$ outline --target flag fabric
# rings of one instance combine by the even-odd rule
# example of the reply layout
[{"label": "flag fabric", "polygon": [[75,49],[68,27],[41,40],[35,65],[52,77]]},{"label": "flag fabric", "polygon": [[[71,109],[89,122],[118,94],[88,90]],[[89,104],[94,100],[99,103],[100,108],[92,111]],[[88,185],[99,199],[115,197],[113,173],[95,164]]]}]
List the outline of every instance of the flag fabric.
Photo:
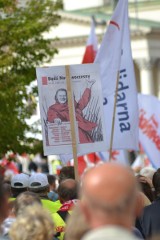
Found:
[{"label": "flag fabric", "polygon": [[[94,166],[99,162],[101,161],[101,158],[98,153],[94,152],[92,153],[86,154],[78,157],[78,174],[81,176],[86,168],[89,168]],[[61,159],[63,165],[67,165],[74,166],[74,164],[73,155],[69,154],[64,154],[66,155],[60,155],[60,159]]]},{"label": "flag fabric", "polygon": [[[129,165],[129,163],[127,155],[127,151],[123,150],[113,150],[111,154],[111,162],[116,163],[117,163],[127,166]],[[109,151],[105,151],[107,152],[99,152],[97,153],[102,161],[105,162],[109,162]]]},{"label": "flag fabric", "polygon": [[[113,144],[113,149],[131,149],[138,150],[138,104],[136,84],[133,63],[131,51],[130,34],[128,20],[128,0],[119,0],[110,22],[107,30],[102,41],[102,43],[96,57],[95,62],[100,64],[100,72],[102,84],[103,95],[104,103],[103,101],[104,108],[105,122],[107,134],[107,150],[110,146],[111,131],[114,105],[114,98],[115,94],[117,77],[119,77],[118,89],[117,99],[116,104],[116,111],[114,131]],[[118,70],[119,72],[119,76],[118,75]]]},{"label": "flag fabric", "polygon": [[97,52],[98,47],[98,43],[97,38],[95,31],[95,24],[93,19],[92,18],[91,27],[90,33],[88,38],[86,47],[82,62],[83,64],[86,63],[93,63]]},{"label": "flag fabric", "polygon": [[[109,151],[105,151],[107,152],[95,152],[83,155],[78,157],[78,172],[80,176],[82,175],[85,170],[98,164],[108,162],[109,160]],[[112,151],[111,160],[112,162],[121,164],[127,166],[129,165],[128,159],[126,154],[124,150],[114,150],[116,151]],[[61,160],[64,165],[67,165],[74,166],[74,161],[72,158],[74,157],[71,155],[60,155]]]},{"label": "flag fabric", "polygon": [[145,152],[151,163],[154,168],[159,168],[160,166],[160,101],[155,96],[149,95],[140,94],[138,95],[139,109],[139,140]]}]

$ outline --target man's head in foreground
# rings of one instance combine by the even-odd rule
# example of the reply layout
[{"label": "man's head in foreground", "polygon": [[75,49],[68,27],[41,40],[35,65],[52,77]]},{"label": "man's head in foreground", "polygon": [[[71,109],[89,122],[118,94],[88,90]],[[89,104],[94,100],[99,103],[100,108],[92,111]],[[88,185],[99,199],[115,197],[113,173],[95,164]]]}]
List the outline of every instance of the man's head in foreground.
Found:
[{"label": "man's head in foreground", "polygon": [[132,172],[127,168],[117,164],[107,163],[94,168],[88,171],[84,177],[82,183],[82,208],[84,213],[91,228],[96,228],[101,227],[107,225],[112,225],[126,228],[130,229],[132,227],[134,219],[135,208],[137,197],[137,187],[135,178]]}]

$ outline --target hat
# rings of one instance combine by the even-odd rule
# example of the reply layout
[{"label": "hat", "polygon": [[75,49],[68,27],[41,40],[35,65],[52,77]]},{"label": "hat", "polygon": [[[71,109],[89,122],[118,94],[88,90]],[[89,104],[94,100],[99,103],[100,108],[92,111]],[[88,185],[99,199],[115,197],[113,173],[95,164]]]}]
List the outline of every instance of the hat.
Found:
[{"label": "hat", "polygon": [[27,188],[28,186],[29,180],[29,176],[26,174],[22,173],[20,174],[16,174],[16,175],[12,177],[11,182],[11,187],[16,188]]},{"label": "hat", "polygon": [[34,173],[34,174],[30,176],[29,181],[29,188],[32,188],[37,189],[43,187],[49,186],[48,179],[46,175],[42,173]]}]

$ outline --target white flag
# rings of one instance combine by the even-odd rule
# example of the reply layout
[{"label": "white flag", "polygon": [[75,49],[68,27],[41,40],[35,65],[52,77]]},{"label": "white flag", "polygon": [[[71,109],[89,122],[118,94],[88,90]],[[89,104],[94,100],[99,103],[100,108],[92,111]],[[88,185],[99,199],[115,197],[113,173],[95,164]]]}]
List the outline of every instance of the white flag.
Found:
[{"label": "white flag", "polygon": [[138,149],[138,108],[137,93],[133,63],[131,52],[130,39],[130,34],[128,20],[128,0],[119,0],[118,4],[112,17],[106,33],[104,37],[100,48],[98,52],[96,57],[95,62],[100,63],[102,87],[103,91],[105,120],[107,135],[107,148],[109,149],[110,146],[111,130],[113,118],[114,98],[115,93],[117,76],[117,72],[120,71],[119,79],[117,100],[116,107],[116,111],[114,132],[113,145],[113,149]]},{"label": "white flag", "polygon": [[160,167],[160,101],[155,96],[138,94],[139,108],[139,139],[141,144],[153,167],[158,168]]}]

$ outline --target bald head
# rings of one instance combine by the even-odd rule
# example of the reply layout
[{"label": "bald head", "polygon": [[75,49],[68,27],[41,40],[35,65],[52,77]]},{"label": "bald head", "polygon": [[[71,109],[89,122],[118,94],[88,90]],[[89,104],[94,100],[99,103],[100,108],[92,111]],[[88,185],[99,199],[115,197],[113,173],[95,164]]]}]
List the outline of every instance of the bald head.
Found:
[{"label": "bald head", "polygon": [[82,196],[86,202],[88,206],[92,207],[93,211],[96,209],[103,213],[103,220],[105,220],[105,215],[106,217],[115,215],[117,219],[117,214],[122,216],[126,212],[128,215],[127,211],[133,203],[135,199],[136,193],[136,181],[132,171],[125,167],[117,164],[107,163],[94,168],[87,172],[83,179],[82,188]]},{"label": "bald head", "polygon": [[59,188],[58,186],[58,191],[59,197],[62,203],[70,200],[77,199],[78,197],[78,184],[75,180],[71,179],[67,179],[60,183]]},{"label": "bald head", "polygon": [[130,195],[134,188],[136,183],[135,178],[132,173],[132,172],[127,169],[127,168],[117,164],[112,164],[106,163],[108,164],[101,165],[95,168],[94,168],[87,173],[83,180],[83,192],[87,194],[86,195],[91,197],[92,198],[97,199],[102,202],[107,202],[111,205],[115,205],[121,201],[128,194]]}]

